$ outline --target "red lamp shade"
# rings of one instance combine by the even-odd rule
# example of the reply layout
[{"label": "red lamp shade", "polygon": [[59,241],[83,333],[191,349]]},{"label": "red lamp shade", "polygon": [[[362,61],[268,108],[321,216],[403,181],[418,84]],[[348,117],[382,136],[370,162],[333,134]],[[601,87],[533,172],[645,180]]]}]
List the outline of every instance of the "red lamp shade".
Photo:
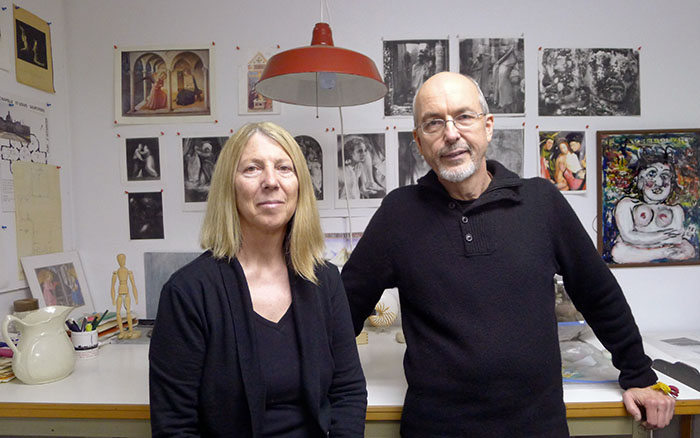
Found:
[{"label": "red lamp shade", "polygon": [[326,23],[317,23],[314,28],[311,46],[292,49],[280,53],[270,58],[256,87],[257,91],[265,97],[282,102],[299,105],[327,107],[353,106],[375,101],[383,97],[388,90],[372,60],[359,53],[334,46],[330,26]]}]

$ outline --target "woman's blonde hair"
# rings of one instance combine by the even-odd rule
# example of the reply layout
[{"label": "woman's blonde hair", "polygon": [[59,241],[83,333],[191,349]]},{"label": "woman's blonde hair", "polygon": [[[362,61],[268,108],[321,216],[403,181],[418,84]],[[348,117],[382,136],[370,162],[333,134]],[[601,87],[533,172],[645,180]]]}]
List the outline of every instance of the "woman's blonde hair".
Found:
[{"label": "woman's blonde hair", "polygon": [[283,128],[271,122],[248,123],[230,137],[219,155],[211,183],[206,212],[200,236],[201,247],[212,252],[215,258],[233,259],[241,248],[242,239],[239,214],[236,206],[235,175],[244,149],[251,137],[256,133],[264,135],[280,145],[292,160],[298,181],[298,198],[295,212],[288,225],[284,248],[287,259],[295,273],[315,283],[317,278],[314,272],[316,265],[323,263],[324,241],[311,178],[305,159],[299,146],[292,136]]}]

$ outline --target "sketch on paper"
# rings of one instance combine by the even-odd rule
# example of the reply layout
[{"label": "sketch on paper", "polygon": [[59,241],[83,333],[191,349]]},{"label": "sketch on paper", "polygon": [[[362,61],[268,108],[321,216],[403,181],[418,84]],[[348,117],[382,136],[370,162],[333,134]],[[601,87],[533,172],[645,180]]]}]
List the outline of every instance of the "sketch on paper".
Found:
[{"label": "sketch on paper", "polygon": [[468,75],[477,81],[489,106],[489,111],[494,114],[524,114],[525,88],[524,55],[524,38],[477,38],[475,39],[463,39],[459,40],[460,68],[460,73]]},{"label": "sketch on paper", "polygon": [[674,264],[700,264],[699,232],[700,220],[700,130],[652,131],[601,131],[597,133],[599,162],[601,169],[598,191],[599,204],[598,247],[605,261],[614,266],[654,266]]},{"label": "sketch on paper", "polygon": [[540,177],[547,179],[557,186],[559,190],[565,193],[583,193],[586,189],[586,176],[587,172],[586,159],[585,131],[538,131],[539,157],[538,173]]},{"label": "sketch on paper", "polygon": [[539,78],[539,116],[621,116],[640,115],[639,54],[637,50],[628,49],[595,48],[591,49],[547,48],[540,51]]},{"label": "sketch on paper", "polygon": [[46,107],[29,101],[0,93],[0,179],[11,179],[13,171],[13,162],[22,161],[47,164],[49,160],[48,119]]},{"label": "sketch on paper", "polygon": [[416,92],[427,78],[435,74],[449,69],[449,53],[448,40],[404,40],[384,41],[383,46],[384,72],[384,80],[388,88],[388,92],[384,99],[384,116],[412,116],[412,103]]},{"label": "sketch on paper", "polygon": [[184,200],[186,209],[195,210],[204,210],[208,196],[214,169],[220,153],[229,137],[221,136],[223,137],[194,137],[182,139],[182,146],[184,178]]}]

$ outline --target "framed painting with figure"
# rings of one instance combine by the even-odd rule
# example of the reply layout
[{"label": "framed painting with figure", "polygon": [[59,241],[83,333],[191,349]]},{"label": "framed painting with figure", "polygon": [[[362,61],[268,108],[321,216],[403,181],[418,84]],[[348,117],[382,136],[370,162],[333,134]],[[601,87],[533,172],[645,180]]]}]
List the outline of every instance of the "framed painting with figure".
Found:
[{"label": "framed painting with figure", "polygon": [[613,267],[700,264],[699,228],[700,224],[700,129],[684,130],[602,131],[597,132],[597,157],[600,174],[598,181],[598,248],[606,262]]},{"label": "framed painting with figure", "polygon": [[86,313],[91,313],[95,311],[82,266],[78,253],[74,251],[22,257],[21,260],[32,296],[38,300],[40,307],[56,305],[75,307],[71,315],[81,316]]},{"label": "framed painting with figure", "polygon": [[215,118],[215,93],[213,77],[213,46],[165,48],[120,48],[115,45],[115,124],[137,124],[195,122],[213,122]]}]

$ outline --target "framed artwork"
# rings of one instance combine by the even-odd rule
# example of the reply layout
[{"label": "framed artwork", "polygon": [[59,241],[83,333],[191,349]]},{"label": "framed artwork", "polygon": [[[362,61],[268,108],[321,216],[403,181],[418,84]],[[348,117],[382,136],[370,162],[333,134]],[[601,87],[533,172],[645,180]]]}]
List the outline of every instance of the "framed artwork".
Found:
[{"label": "framed artwork", "polygon": [[700,227],[700,129],[686,130],[603,131],[597,132],[598,154],[598,165],[601,171],[598,187],[598,248],[606,262],[613,267],[700,264],[699,228]]},{"label": "framed artwork", "polygon": [[384,80],[388,88],[388,92],[384,99],[384,116],[412,116],[412,103],[416,92],[427,78],[435,74],[449,69],[449,40],[443,40],[396,40],[383,42]]},{"label": "framed artwork", "polygon": [[584,131],[538,131],[538,151],[539,155],[538,166],[538,176],[547,179],[557,186],[559,190],[566,194],[581,194],[586,192],[586,144]]},{"label": "framed artwork", "polygon": [[213,47],[200,47],[187,48],[183,47],[169,49],[157,48],[115,48],[115,122],[122,124],[137,124],[195,122],[212,122],[215,118],[213,67]]},{"label": "framed artwork", "polygon": [[524,49],[524,38],[475,38],[475,39],[459,39],[459,63],[460,73],[468,75],[477,81],[487,101],[491,114],[524,114],[525,90]]},{"label": "framed artwork", "polygon": [[523,176],[524,131],[522,128],[518,129],[507,129],[494,129],[492,139],[486,151],[486,159],[498,161],[508,169],[521,177]]},{"label": "framed artwork", "polygon": [[183,198],[183,211],[198,211],[205,210],[214,169],[220,153],[229,137],[225,136],[215,137],[186,137],[182,139]]},{"label": "framed artwork", "polygon": [[21,262],[33,297],[37,299],[40,307],[56,305],[76,307],[70,315],[74,316],[81,316],[86,313],[91,313],[95,310],[79,256],[76,251],[22,257]]},{"label": "framed artwork", "polygon": [[159,191],[155,192],[128,192],[128,199],[129,227],[131,240],[164,239],[163,213],[162,192]]},{"label": "framed artwork", "polygon": [[239,102],[238,111],[239,115],[265,115],[280,114],[280,103],[271,99],[265,97],[258,93],[255,88],[262,75],[268,59],[261,52],[257,52],[245,65],[239,67],[239,93],[238,91]]},{"label": "framed artwork", "polygon": [[51,93],[55,93],[53,78],[52,51],[50,28],[48,23],[25,9],[14,5],[15,56],[16,76],[17,81],[26,85]]},{"label": "framed artwork", "polygon": [[315,196],[318,208],[328,208],[332,207],[332,191],[330,187],[332,184],[332,172],[331,165],[327,164],[328,159],[325,155],[320,142],[317,138],[309,135],[298,135],[294,137],[299,145],[306,160],[306,163],[310,173]]},{"label": "framed artwork", "polygon": [[428,164],[418,150],[412,131],[398,132],[398,174],[399,178],[398,187],[402,186],[416,184],[419,179],[431,170]]},{"label": "framed artwork", "polygon": [[139,183],[142,187],[144,183],[153,183],[160,184],[161,180],[161,169],[167,167],[162,163],[163,156],[161,153],[159,137],[141,137],[137,138],[128,138],[124,140],[124,146],[121,151],[122,155],[121,161],[122,181],[127,184]]},{"label": "framed artwork", "polygon": [[343,144],[340,135],[337,136],[337,173],[336,182],[337,206],[342,206],[347,198],[351,206],[362,207],[378,206],[387,192],[386,144],[385,133],[379,134],[357,134],[345,135]]},{"label": "framed artwork", "polygon": [[617,48],[598,48],[584,49],[562,48],[547,48],[540,50],[539,75],[539,116],[640,116],[639,52],[633,49]]}]

